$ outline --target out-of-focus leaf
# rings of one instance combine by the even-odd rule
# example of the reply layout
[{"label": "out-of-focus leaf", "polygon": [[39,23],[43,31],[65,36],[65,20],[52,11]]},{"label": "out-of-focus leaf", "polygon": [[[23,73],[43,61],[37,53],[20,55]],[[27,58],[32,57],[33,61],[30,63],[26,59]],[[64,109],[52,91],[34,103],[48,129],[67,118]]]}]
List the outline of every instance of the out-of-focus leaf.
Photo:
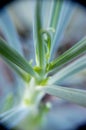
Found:
[{"label": "out-of-focus leaf", "polygon": [[13,108],[9,110],[2,113],[0,113],[0,120],[7,116],[13,112],[18,108],[16,107],[14,108]]},{"label": "out-of-focus leaf", "polygon": [[[23,55],[22,45],[21,45],[18,34],[14,25],[12,22],[12,20],[8,11],[7,8],[3,8],[3,9],[0,13],[0,28],[3,35],[7,41],[10,46],[16,50],[22,55]],[[24,85],[23,84],[23,82],[21,78],[15,73],[13,73],[13,76],[15,81],[14,85],[16,89],[14,91],[17,89],[19,91],[16,92],[16,96],[18,92],[22,90],[19,90],[21,86],[20,84]],[[5,85],[4,86],[4,87],[8,85],[7,84]]]},{"label": "out-of-focus leaf", "polygon": [[7,9],[5,8],[1,11],[0,16],[0,27],[2,31],[2,33],[3,33],[5,38],[6,38],[7,41],[10,45],[11,46],[17,50],[20,54],[23,54],[22,48],[18,35],[15,27],[14,26],[10,17]]},{"label": "out-of-focus leaf", "polygon": [[49,86],[47,86],[43,88],[46,93],[59,97],[72,102],[73,103],[75,103],[82,106],[86,107],[86,90],[82,90],[70,88],[64,87],[53,85]]},{"label": "out-of-focus leaf", "polygon": [[6,95],[6,99],[3,107],[3,111],[7,111],[8,110],[14,106],[14,98],[12,93],[9,93],[7,97]]},{"label": "out-of-focus leaf", "polygon": [[1,123],[3,123],[10,128],[12,128],[18,124],[23,118],[26,118],[24,117],[28,114],[29,110],[30,109],[24,108],[21,106],[19,108],[19,106],[15,109],[16,110],[10,113],[0,120]]}]

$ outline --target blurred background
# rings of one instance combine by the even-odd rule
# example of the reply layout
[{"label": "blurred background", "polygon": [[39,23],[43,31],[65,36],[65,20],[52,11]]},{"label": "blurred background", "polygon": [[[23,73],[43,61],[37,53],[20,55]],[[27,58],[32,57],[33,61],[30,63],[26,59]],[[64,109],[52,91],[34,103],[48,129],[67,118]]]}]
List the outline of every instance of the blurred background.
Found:
[{"label": "blurred background", "polygon": [[[44,119],[44,123],[41,129],[39,130],[79,130],[86,129],[86,108],[76,105],[64,100],[48,95],[46,95],[44,100],[48,100],[52,103],[52,107],[51,109]],[[19,36],[19,40],[21,41],[22,48],[25,56],[27,60],[29,60],[33,59],[33,66],[35,63],[34,45],[33,34],[33,30],[34,12],[35,0],[13,0],[13,1],[0,5],[0,15],[3,15],[3,8],[7,8],[7,9]],[[73,0],[73,3],[71,3],[71,8],[73,8],[73,10],[71,16],[67,25],[65,29],[62,33],[63,33],[58,49],[56,47],[55,49],[54,58],[60,55],[85,36],[86,36],[86,11],[85,4],[82,5],[76,0],[77,2],[76,4]],[[3,105],[4,107],[4,102],[9,94],[13,94],[17,93],[18,87],[15,87],[17,83],[17,82],[13,73],[13,72],[1,58],[0,59],[0,108],[1,110]],[[83,89],[86,89],[86,70],[83,71],[65,80],[62,84],[68,87]],[[50,10],[50,6],[51,6],[53,0],[42,0],[44,1],[44,5],[46,6],[44,14],[46,18],[42,20],[45,20],[44,26],[46,29],[48,22]],[[27,123],[27,118],[26,118],[17,125],[13,130],[29,130],[28,121]],[[0,29],[0,35],[4,38],[5,38],[1,28]],[[0,129],[3,130],[2,126],[0,126]],[[2,18],[1,16],[0,19]]]}]

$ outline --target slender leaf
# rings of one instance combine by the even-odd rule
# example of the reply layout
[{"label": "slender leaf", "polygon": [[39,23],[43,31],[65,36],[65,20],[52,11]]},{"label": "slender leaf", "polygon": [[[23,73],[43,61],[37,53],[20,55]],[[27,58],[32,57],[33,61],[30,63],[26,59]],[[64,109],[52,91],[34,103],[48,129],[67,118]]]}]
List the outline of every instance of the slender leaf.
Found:
[{"label": "slender leaf", "polygon": [[61,70],[57,73],[55,75],[51,76],[50,80],[48,81],[50,85],[51,84],[52,84],[56,82],[56,81],[59,82],[72,75],[79,72],[80,71],[86,68],[86,55],[78,59],[74,62],[70,64]]},{"label": "slender leaf", "polygon": [[[62,1],[58,0],[59,1],[54,0],[52,4],[52,11],[50,20],[49,27],[53,28],[55,31],[56,32],[57,31],[56,28],[57,28],[59,19],[62,6],[63,2],[63,0]],[[52,52],[54,38],[55,37],[53,33],[52,43],[51,50]]]},{"label": "slender leaf", "polygon": [[[63,0],[59,1],[61,0],[56,1],[56,0],[54,2],[53,9],[52,18],[53,20],[54,14],[57,14],[55,19],[54,26],[53,26],[55,30],[56,30],[54,35],[53,36],[51,50],[51,61],[53,59],[56,51],[59,45],[62,38],[63,34],[65,30],[72,15],[72,13],[74,10],[75,6],[73,5],[72,4],[70,1],[65,1]],[[55,8],[59,9],[58,10],[58,14],[57,12]],[[53,21],[52,19],[51,21]],[[57,19],[57,23],[56,21]]]},{"label": "slender leaf", "polygon": [[52,8],[51,10],[53,2],[53,0],[50,1],[48,0],[47,1],[43,0],[42,3],[42,15],[41,13],[42,18],[43,28],[45,29],[49,26],[50,22],[49,17],[51,19]]},{"label": "slender leaf", "polygon": [[51,70],[57,68],[58,70],[59,66],[61,69],[62,65],[65,65],[63,64],[67,63],[81,54],[84,54],[82,53],[86,52],[86,37],[84,38],[80,41],[77,43],[71,48],[60,56],[53,61],[49,64],[48,70]]},{"label": "slender leaf", "polygon": [[[12,20],[8,11],[7,8],[3,8],[3,9],[0,13],[0,28],[1,30],[3,35],[7,41],[9,45],[15,49],[22,55],[23,55],[23,51],[22,46],[20,42],[20,40],[17,32]],[[14,87],[15,85],[17,90],[18,89],[20,88],[21,91],[21,85],[20,84],[24,85],[23,84],[23,82],[21,78],[15,73],[13,73],[13,76],[15,80]],[[17,93],[16,94],[17,96]]]},{"label": "slender leaf", "polygon": [[59,1],[54,0],[53,3],[53,7],[50,21],[50,25],[48,26],[55,28],[57,27],[55,26],[57,26],[60,13],[63,1],[63,0],[62,1],[58,0]]},{"label": "slender leaf", "polygon": [[9,66],[10,64],[10,66],[14,71],[15,69],[15,71],[18,75],[19,76],[25,81],[28,82],[30,79],[30,75],[26,73],[24,72],[26,71],[23,71],[14,64],[8,60],[6,59],[5,59],[8,64]]},{"label": "slender leaf", "polygon": [[86,90],[84,90],[76,89],[63,87],[59,86],[53,85],[51,86],[46,86],[44,89],[44,91],[48,93],[49,94],[59,97],[72,102],[82,106],[86,107]]},{"label": "slender leaf", "polygon": [[8,60],[15,64],[26,72],[32,75],[33,76],[37,77],[38,76],[29,63],[15,50],[9,46],[8,45],[5,41],[0,38],[0,54]]},{"label": "slender leaf", "polygon": [[36,53],[36,59],[37,65],[43,68],[45,67],[45,51],[44,47],[43,40],[41,33],[42,26],[41,17],[41,3],[42,5],[41,1],[39,1],[37,0],[35,13],[34,28],[34,38]]},{"label": "slender leaf", "polygon": [[5,8],[1,11],[0,16],[0,27],[2,31],[2,32],[4,35],[4,36],[11,47],[15,48],[20,54],[23,54],[22,46],[21,45],[17,32],[15,27],[14,26],[10,17],[7,9]]}]

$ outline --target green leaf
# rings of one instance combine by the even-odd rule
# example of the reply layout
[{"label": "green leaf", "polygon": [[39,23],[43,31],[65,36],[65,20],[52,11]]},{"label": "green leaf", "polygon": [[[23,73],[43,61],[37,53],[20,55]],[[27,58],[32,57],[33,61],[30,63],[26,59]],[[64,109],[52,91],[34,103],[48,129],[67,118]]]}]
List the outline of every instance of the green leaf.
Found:
[{"label": "green leaf", "polygon": [[34,33],[34,40],[36,52],[36,59],[37,65],[41,67],[41,68],[45,68],[45,46],[43,42],[43,39],[41,33],[42,26],[41,17],[41,3],[42,5],[41,1],[37,1],[36,6],[35,14],[34,27],[34,31],[33,29]]},{"label": "green leaf", "polygon": [[24,81],[29,82],[31,78],[29,74],[28,74],[24,71],[22,70],[14,64],[8,60],[6,59],[5,59],[8,65],[10,65],[11,68],[21,77]]},{"label": "green leaf", "polygon": [[63,3],[64,3],[63,0],[59,1],[61,0],[55,1],[57,0],[53,0],[52,12],[51,15],[50,20],[49,27],[54,29],[55,31],[55,35],[53,32],[52,40],[51,51],[52,51],[54,44],[53,46],[54,42],[53,44],[54,40],[57,30],[59,19],[60,16]]},{"label": "green leaf", "polygon": [[82,70],[86,68],[86,55],[78,59],[64,68],[54,75],[50,77],[49,81],[47,82],[50,84],[52,84],[56,82],[60,82],[70,76],[81,71]]},{"label": "green leaf", "polygon": [[71,88],[64,87],[53,85],[51,86],[47,86],[44,88],[43,88],[46,93],[56,96],[60,98],[62,98],[66,100],[71,101],[73,103],[75,103],[82,106],[86,107],[86,90],[75,89]]},{"label": "green leaf", "polygon": [[[53,0],[54,3],[53,8],[52,19],[51,19],[52,21],[54,16],[55,18],[54,14],[57,14],[57,18],[56,16],[57,20],[56,18],[57,22],[56,21],[57,25],[55,23],[55,28],[54,29],[56,30],[54,35],[53,36],[51,48],[51,59],[50,60],[54,59],[55,53],[58,48],[64,33],[70,19],[72,15],[73,10],[74,11],[75,6],[76,5],[72,6],[71,1],[60,0],[56,1],[56,0],[55,1]],[[58,11],[55,9],[56,7],[58,10]]]},{"label": "green leaf", "polygon": [[50,20],[49,27],[54,29],[55,31],[55,35],[53,32],[52,39],[51,52],[52,52],[53,45],[54,39],[55,36],[57,31],[59,30],[57,28],[58,24],[60,15],[62,6],[63,4],[63,0],[62,1],[58,0],[59,1],[54,0],[52,6],[52,10]]},{"label": "green leaf", "polygon": [[59,1],[54,0],[53,3],[54,1],[53,5],[52,14],[51,14],[50,27],[54,28],[55,30],[58,23],[60,13],[63,1],[63,0],[62,1],[58,0]]},{"label": "green leaf", "polygon": [[58,70],[60,66],[60,68],[65,64],[72,60],[78,56],[86,52],[86,37],[84,38],[73,46],[73,47],[68,50],[60,56],[50,63],[47,69],[49,70],[47,71],[51,71],[51,70],[56,68]]},{"label": "green leaf", "polygon": [[34,77],[38,77],[37,73],[35,72],[31,66],[30,64],[29,66],[29,63],[15,50],[9,46],[8,45],[5,41],[0,38],[0,54],[8,60],[15,64],[26,72],[33,76]]}]

